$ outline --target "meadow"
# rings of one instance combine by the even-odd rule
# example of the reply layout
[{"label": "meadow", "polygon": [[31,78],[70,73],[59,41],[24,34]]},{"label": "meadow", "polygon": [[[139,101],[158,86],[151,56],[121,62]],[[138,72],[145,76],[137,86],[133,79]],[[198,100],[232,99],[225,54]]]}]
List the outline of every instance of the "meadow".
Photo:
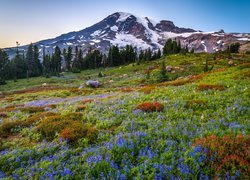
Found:
[{"label": "meadow", "polygon": [[[217,55],[201,54],[170,55],[157,60],[139,64],[130,64],[123,66],[82,71],[81,73],[65,73],[60,77],[41,77],[17,80],[17,82],[8,81],[6,85],[0,86],[0,179],[250,179],[250,173],[250,98],[249,100],[250,55],[244,54],[232,54],[232,59],[228,60],[225,55]],[[161,64],[164,60],[168,70],[168,81],[159,81]],[[88,79],[100,81],[101,86],[97,88],[88,87],[85,83]],[[211,69],[203,71],[207,61]],[[97,76],[101,71],[104,77]]]}]

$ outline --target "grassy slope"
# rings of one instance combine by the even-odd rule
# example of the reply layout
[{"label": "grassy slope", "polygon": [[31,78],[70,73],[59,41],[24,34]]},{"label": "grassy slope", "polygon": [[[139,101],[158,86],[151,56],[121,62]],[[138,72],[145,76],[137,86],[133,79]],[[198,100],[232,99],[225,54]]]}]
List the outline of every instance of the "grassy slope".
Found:
[{"label": "grassy slope", "polygon": [[[148,134],[151,140],[148,145],[155,153],[161,149],[160,145],[165,146],[161,138],[168,139],[181,139],[181,146],[186,147],[188,149],[192,148],[188,144],[193,142],[195,138],[202,137],[211,134],[221,135],[231,133],[240,133],[249,134],[250,130],[248,125],[249,115],[249,90],[250,86],[249,81],[249,65],[238,65],[250,61],[249,56],[241,57],[234,56],[234,62],[237,66],[228,67],[227,60],[221,59],[216,60],[214,71],[207,73],[202,73],[202,65],[207,55],[203,54],[185,56],[181,55],[176,55],[169,56],[160,60],[137,66],[129,65],[118,68],[113,68],[83,71],[81,74],[74,74],[68,73],[64,75],[71,79],[41,78],[30,78],[29,82],[26,80],[19,80],[15,83],[11,82],[1,88],[5,92],[38,86],[44,83],[52,85],[58,85],[60,89],[37,91],[32,93],[10,94],[0,100],[1,107],[6,107],[7,105],[24,104],[31,101],[44,99],[63,98],[69,98],[69,100],[58,104],[57,108],[54,110],[60,114],[75,111],[81,100],[92,98],[94,102],[88,104],[83,114],[82,121],[98,129],[99,135],[94,144],[100,145],[106,142],[112,142],[117,143],[120,136],[126,137],[135,132],[142,132]],[[2,139],[2,147],[12,148],[18,146],[31,147],[39,141],[40,136],[32,128],[29,133],[25,127],[24,129],[16,129],[16,133],[12,136],[6,139]],[[160,65],[162,60],[165,60],[166,65],[183,68],[183,70],[178,70],[173,74],[169,73],[170,78],[176,78],[176,75],[185,77],[189,75],[201,74],[200,77],[191,81],[185,81],[184,85],[178,86],[174,83],[157,83],[157,78],[158,70],[156,68]],[[137,104],[146,101],[157,101],[162,103],[165,107],[163,112],[146,113],[134,111]],[[96,79],[102,81],[103,87],[99,89],[94,89],[84,88],[80,90],[76,89],[88,79],[88,75],[92,79]],[[9,119],[3,119],[2,123],[15,120],[19,121],[23,121],[31,114],[24,112],[7,112]],[[222,91],[211,90],[203,91],[198,90],[198,85],[210,84],[223,86],[226,89]],[[145,76],[145,71],[148,67],[152,67],[151,78],[144,82]],[[188,102],[194,100],[202,101],[203,106],[187,106]],[[76,145],[79,147],[88,147],[89,145],[81,141]],[[98,71],[102,71],[106,76],[103,78],[97,78]],[[231,123],[237,123],[241,128],[235,128],[227,125]],[[70,98],[80,97],[78,101],[70,101]],[[120,89],[125,87],[130,87],[129,92]],[[72,165],[72,171],[78,172],[77,168]],[[179,156],[186,157],[185,152]],[[182,176],[180,173],[180,177],[194,177],[192,176]],[[75,161],[79,160],[76,154]],[[160,161],[158,156],[155,161]],[[112,79],[115,82],[107,82]],[[142,148],[139,144],[137,148]],[[45,166],[45,171],[49,167]]]}]

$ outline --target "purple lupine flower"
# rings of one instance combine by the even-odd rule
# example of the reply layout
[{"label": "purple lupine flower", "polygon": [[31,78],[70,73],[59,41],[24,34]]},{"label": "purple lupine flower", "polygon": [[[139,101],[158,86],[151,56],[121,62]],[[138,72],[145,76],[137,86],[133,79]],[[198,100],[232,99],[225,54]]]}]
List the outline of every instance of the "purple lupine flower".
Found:
[{"label": "purple lupine flower", "polygon": [[2,178],[6,178],[4,177],[6,176],[4,172],[0,171],[0,179]]}]

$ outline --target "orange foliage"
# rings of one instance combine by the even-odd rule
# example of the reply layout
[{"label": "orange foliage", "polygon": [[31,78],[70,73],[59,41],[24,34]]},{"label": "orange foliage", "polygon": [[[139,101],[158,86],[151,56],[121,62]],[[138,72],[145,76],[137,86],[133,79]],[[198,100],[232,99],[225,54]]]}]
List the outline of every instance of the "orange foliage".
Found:
[{"label": "orange foliage", "polygon": [[76,141],[80,138],[87,135],[88,129],[86,128],[79,122],[74,121],[74,122],[71,123],[70,127],[68,127],[64,128],[61,132],[61,136],[63,139],[67,139],[71,142],[75,142]]},{"label": "orange foliage", "polygon": [[220,174],[224,176],[227,172],[231,175],[235,174],[235,170],[239,171],[243,179],[247,177],[249,178],[250,166],[250,135],[236,135],[238,136],[230,135],[226,135],[222,137],[219,137],[215,135],[211,135],[209,136],[204,138],[198,139],[195,140],[194,145],[196,146],[200,145],[205,149],[207,149],[206,153],[207,157],[207,164],[212,167],[212,171],[216,174]]},{"label": "orange foliage", "polygon": [[153,85],[149,86],[144,86],[139,90],[145,93],[146,94],[150,94],[152,90],[153,91],[155,88],[155,86]]},{"label": "orange foliage", "polygon": [[77,113],[78,112],[83,111],[87,108],[86,107],[85,105],[78,105],[76,108]]},{"label": "orange foliage", "polygon": [[81,102],[84,104],[90,103],[94,101],[93,99],[86,99]]},{"label": "orange foliage", "polygon": [[225,90],[225,86],[221,85],[206,84],[201,84],[196,88],[201,91],[212,90],[217,90],[221,91]]},{"label": "orange foliage", "polygon": [[137,107],[137,109],[139,109],[146,112],[163,111],[164,107],[164,105],[158,102],[146,102],[139,104]]},{"label": "orange foliage", "polygon": [[130,92],[134,91],[132,88],[128,87],[126,88],[122,88],[121,91],[124,92]]},{"label": "orange foliage", "polygon": [[7,118],[8,117],[7,113],[3,112],[0,112],[0,118]]}]

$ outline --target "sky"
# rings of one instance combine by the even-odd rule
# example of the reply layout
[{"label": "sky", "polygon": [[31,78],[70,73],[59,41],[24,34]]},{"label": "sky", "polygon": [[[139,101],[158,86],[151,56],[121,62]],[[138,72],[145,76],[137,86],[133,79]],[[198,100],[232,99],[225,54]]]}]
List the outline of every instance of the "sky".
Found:
[{"label": "sky", "polygon": [[176,26],[190,28],[197,30],[208,31],[216,31],[223,29],[227,32],[233,32],[250,33],[250,0],[0,0],[0,48],[11,47],[15,46],[16,41],[23,45],[42,40],[55,37],[68,32],[81,30],[100,21],[109,15],[116,12],[128,12],[143,17],[148,17],[155,20],[172,20]]}]

